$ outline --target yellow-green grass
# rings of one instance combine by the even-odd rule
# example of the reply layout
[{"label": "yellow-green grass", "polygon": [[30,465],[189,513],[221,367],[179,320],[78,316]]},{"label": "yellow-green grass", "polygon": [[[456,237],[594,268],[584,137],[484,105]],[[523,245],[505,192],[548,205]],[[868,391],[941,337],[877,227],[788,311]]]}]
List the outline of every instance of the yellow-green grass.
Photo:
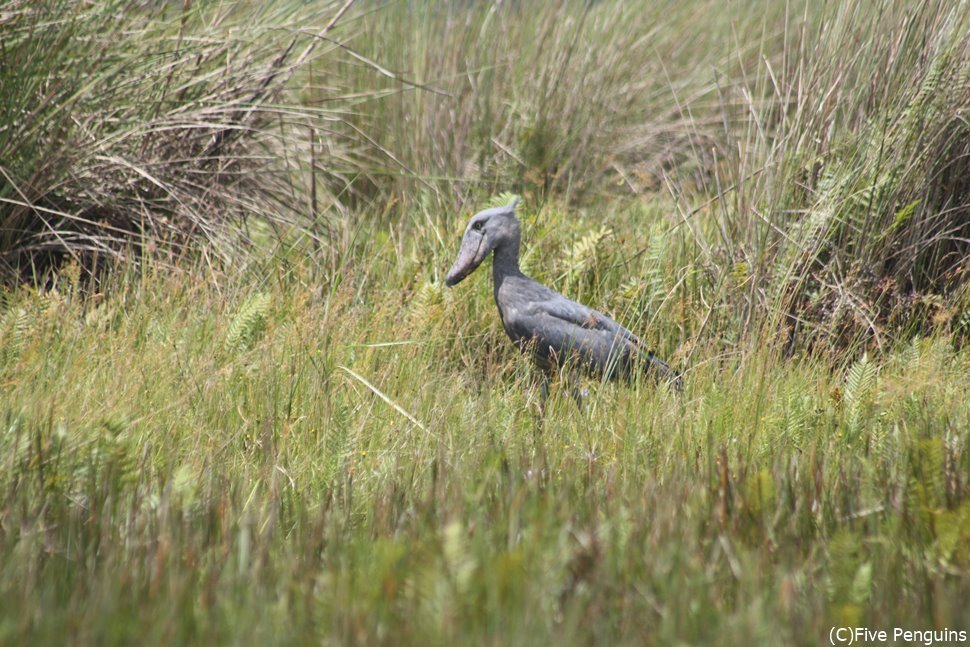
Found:
[{"label": "yellow-green grass", "polygon": [[[740,349],[702,330],[706,306],[673,289],[663,305],[622,298],[619,270],[570,274],[567,261],[530,263],[542,278],[618,316],[687,370],[682,395],[644,380],[632,385],[594,385],[583,416],[568,397],[556,390],[541,433],[537,432],[531,371],[500,330],[486,270],[446,293],[433,278],[445,269],[458,238],[442,224],[441,237],[364,231],[332,261],[341,281],[298,245],[215,285],[191,271],[118,273],[101,294],[80,296],[75,270],[68,269],[50,292],[19,290],[5,295],[0,413],[0,641],[12,643],[105,643],[546,644],[758,643],[819,644],[831,625],[966,627],[970,584],[970,400],[970,356],[944,335],[912,340],[844,365],[806,354],[783,360],[775,343]],[[547,207],[541,228],[527,228],[526,260],[542,250],[576,250],[567,221],[594,226],[583,215]],[[650,247],[641,230],[657,224],[658,215],[638,209],[604,211],[620,250]],[[639,274],[667,265],[660,257],[632,262]],[[662,271],[660,288],[678,281],[676,272]]]}]

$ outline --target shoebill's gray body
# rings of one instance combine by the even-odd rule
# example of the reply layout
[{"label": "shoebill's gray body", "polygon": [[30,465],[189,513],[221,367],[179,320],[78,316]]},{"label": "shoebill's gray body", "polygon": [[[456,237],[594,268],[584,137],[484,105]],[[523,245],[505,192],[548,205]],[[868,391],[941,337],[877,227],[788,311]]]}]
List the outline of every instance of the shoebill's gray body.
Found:
[{"label": "shoebill's gray body", "polygon": [[[652,373],[655,377],[668,379],[679,390],[681,377],[644,346],[634,334],[604,314],[569,299],[526,276],[519,269],[520,226],[515,214],[517,200],[508,206],[489,209],[474,215],[466,229],[458,256],[445,280],[450,288],[472,273],[493,250],[494,295],[505,331],[522,352],[530,354],[545,377],[565,367],[569,371],[577,367],[590,375],[610,380],[620,377],[628,379],[638,371]],[[582,398],[574,392],[578,404]]]}]

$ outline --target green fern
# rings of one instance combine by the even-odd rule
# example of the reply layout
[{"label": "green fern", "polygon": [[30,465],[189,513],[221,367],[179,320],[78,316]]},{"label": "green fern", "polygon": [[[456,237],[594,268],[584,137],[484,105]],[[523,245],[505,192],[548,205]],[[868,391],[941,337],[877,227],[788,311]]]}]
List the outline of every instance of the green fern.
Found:
[{"label": "green fern", "polygon": [[20,307],[9,311],[4,318],[2,329],[2,336],[3,344],[2,356],[5,364],[16,362],[19,358],[23,350],[31,328],[31,315],[25,307]]},{"label": "green fern", "polygon": [[936,515],[935,524],[936,532],[935,551],[939,557],[949,562],[963,566],[970,565],[970,501],[965,501],[960,507],[954,510],[942,510]]},{"label": "green fern", "polygon": [[67,302],[66,296],[61,292],[55,289],[52,289],[41,296],[37,302],[37,312],[38,318],[44,319],[49,322],[59,318],[66,306]]},{"label": "green fern", "polygon": [[922,356],[920,338],[915,337],[900,351],[896,357],[896,362],[899,364],[897,370],[903,374],[912,374],[919,370],[922,360]]},{"label": "green fern", "polygon": [[638,301],[646,290],[646,281],[638,276],[632,276],[619,285],[617,289],[617,295],[618,299],[629,302],[634,302]]},{"label": "green fern", "polygon": [[916,199],[903,207],[896,212],[893,223],[888,228],[878,235],[877,240],[881,241],[894,233],[906,224],[912,217],[921,203],[921,199]]},{"label": "green fern", "polygon": [[503,192],[492,198],[486,203],[486,208],[493,208],[506,206],[511,204],[515,201],[520,199],[520,196],[514,193],[508,192]]},{"label": "green fern", "polygon": [[265,330],[270,308],[270,296],[265,293],[256,293],[246,300],[232,321],[226,333],[224,344],[227,350],[239,352],[244,352],[252,347],[261,336]]},{"label": "green fern", "polygon": [[919,136],[923,123],[932,118],[936,108],[944,74],[950,67],[951,57],[949,52],[944,52],[934,59],[921,84],[920,89],[907,107],[901,120],[897,138],[900,143],[911,142]]},{"label": "green fern", "polygon": [[647,290],[645,308],[654,309],[666,295],[666,289],[664,280],[663,263],[666,247],[666,239],[662,233],[657,232],[651,236],[646,253],[646,266],[645,279],[647,283]]},{"label": "green fern", "polygon": [[582,269],[587,265],[595,260],[598,254],[601,243],[612,233],[610,229],[604,226],[599,229],[591,231],[577,241],[568,252],[567,257],[567,263],[571,274],[574,272]]},{"label": "green fern", "polygon": [[325,464],[323,473],[326,481],[330,481],[335,478],[346,459],[351,426],[354,412],[350,407],[339,405],[333,409],[331,423],[326,427],[323,452]]},{"label": "green fern", "polygon": [[921,503],[928,509],[935,509],[944,507],[946,503],[945,460],[945,448],[944,439],[937,437],[921,439],[917,447],[917,464],[919,472],[916,476],[924,489],[924,499]]},{"label": "green fern", "polygon": [[851,367],[847,373],[844,391],[844,398],[847,423],[851,437],[855,437],[861,432],[865,425],[865,419],[869,412],[878,371],[877,366],[865,355]]},{"label": "green fern", "polygon": [[874,181],[866,180],[865,186],[848,196],[848,204],[853,207],[854,223],[857,227],[861,225],[861,221],[870,210],[879,211],[884,201],[894,194],[896,188],[895,183],[889,174],[880,174]]},{"label": "green fern", "polygon": [[600,229],[591,231],[577,240],[567,253],[565,258],[566,270],[565,274],[567,289],[575,292],[590,268],[595,267],[602,241],[613,233],[607,227],[601,227]]},{"label": "green fern", "polygon": [[785,437],[796,446],[798,446],[804,434],[812,427],[812,410],[813,402],[811,396],[805,394],[794,386],[789,388],[788,399],[785,414]]},{"label": "green fern", "polygon": [[425,281],[414,294],[409,309],[409,318],[412,324],[420,328],[426,326],[435,321],[437,315],[440,311],[443,300],[443,292],[439,283]]}]

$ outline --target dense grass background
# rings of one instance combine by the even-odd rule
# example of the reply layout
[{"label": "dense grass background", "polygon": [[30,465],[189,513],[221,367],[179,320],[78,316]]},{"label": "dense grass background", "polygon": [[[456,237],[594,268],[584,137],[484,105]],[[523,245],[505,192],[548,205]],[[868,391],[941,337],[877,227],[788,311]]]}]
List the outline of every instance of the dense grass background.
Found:
[{"label": "dense grass background", "polygon": [[53,292],[17,296],[15,336],[4,345],[4,462],[0,594],[5,641],[59,642],[69,635],[84,643],[143,641],[452,643],[457,642],[746,642],[780,639],[816,645],[831,624],[967,626],[970,451],[970,359],[943,338],[906,342],[876,360],[866,357],[839,371],[820,358],[783,361],[775,352],[697,353],[682,397],[647,382],[629,387],[595,386],[586,416],[577,416],[569,397],[556,395],[541,437],[535,433],[534,390],[525,366],[501,335],[484,276],[430,304],[401,296],[408,258],[371,238],[361,250],[377,260],[352,271],[321,299],[319,269],[306,261],[255,268],[226,292],[189,278],[151,271],[120,281],[96,304],[81,299],[69,273]]},{"label": "dense grass background", "polygon": [[[448,3],[10,3],[0,13],[0,253],[5,287],[0,299],[0,643],[307,643],[820,644],[832,625],[967,629],[970,622],[970,387],[968,257],[970,234],[970,9],[964,2],[880,3]],[[556,392],[542,434],[536,434],[534,377],[501,331],[486,270],[449,292],[441,284],[466,217],[507,191],[523,194],[524,269],[536,278],[613,315],[686,371],[682,396],[651,384],[593,385],[586,414]]]}]

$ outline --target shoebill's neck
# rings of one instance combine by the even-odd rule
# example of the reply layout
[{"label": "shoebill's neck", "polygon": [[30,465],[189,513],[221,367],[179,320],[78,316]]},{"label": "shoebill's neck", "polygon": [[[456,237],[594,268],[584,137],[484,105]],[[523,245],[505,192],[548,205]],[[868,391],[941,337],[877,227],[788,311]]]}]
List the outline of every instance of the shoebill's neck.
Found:
[{"label": "shoebill's neck", "polygon": [[507,276],[522,275],[519,266],[519,240],[517,239],[503,243],[494,249],[493,276],[496,289]]}]

